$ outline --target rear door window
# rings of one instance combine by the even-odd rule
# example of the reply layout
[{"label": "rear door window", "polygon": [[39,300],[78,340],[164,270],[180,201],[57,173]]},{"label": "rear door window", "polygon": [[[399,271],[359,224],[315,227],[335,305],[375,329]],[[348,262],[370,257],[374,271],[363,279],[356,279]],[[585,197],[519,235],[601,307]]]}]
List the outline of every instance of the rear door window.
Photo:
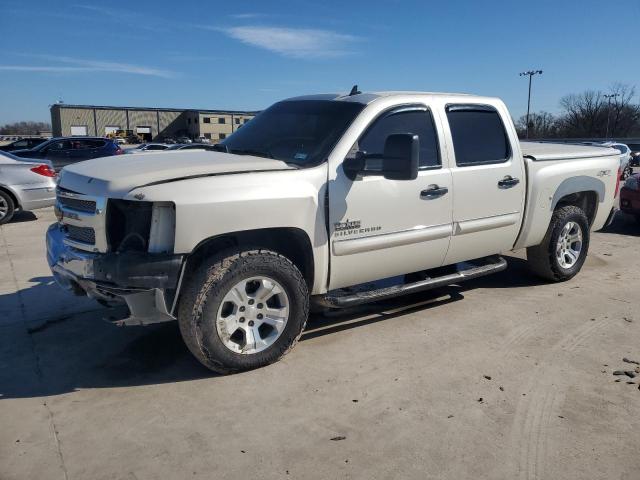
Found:
[{"label": "rear door window", "polygon": [[506,162],[511,156],[509,141],[503,124],[499,114],[494,107],[482,105],[447,105],[446,112],[451,131],[456,161],[457,166],[468,166]]}]

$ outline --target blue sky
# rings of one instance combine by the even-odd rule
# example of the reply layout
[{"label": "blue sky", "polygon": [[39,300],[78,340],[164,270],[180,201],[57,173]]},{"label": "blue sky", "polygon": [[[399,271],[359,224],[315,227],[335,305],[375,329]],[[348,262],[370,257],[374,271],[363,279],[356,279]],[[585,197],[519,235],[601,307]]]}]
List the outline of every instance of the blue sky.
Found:
[{"label": "blue sky", "polygon": [[557,111],[560,96],[589,89],[606,89],[617,82],[640,86],[640,0],[471,1],[454,0],[318,1],[194,1],[140,0],[136,2],[80,0],[57,1],[0,0],[0,124],[20,120],[49,120],[48,106],[62,98],[65,103],[200,108],[261,109],[281,98],[306,93],[346,91],[356,82],[362,90],[417,90],[463,92],[503,97],[516,118],[526,111],[527,80],[517,73],[532,68],[545,70],[543,75],[534,79],[532,110]]}]

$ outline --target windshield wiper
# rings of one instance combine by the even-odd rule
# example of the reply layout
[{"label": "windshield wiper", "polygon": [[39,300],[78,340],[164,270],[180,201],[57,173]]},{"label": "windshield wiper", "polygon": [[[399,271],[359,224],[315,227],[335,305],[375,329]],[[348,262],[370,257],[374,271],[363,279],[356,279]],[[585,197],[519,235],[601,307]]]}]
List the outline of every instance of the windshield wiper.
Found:
[{"label": "windshield wiper", "polygon": [[215,151],[223,152],[228,153],[229,151],[228,147],[226,145],[222,144],[218,143],[220,144],[214,144],[212,148]]},{"label": "windshield wiper", "polygon": [[230,153],[242,155],[249,155],[267,158],[273,159],[275,158],[270,152],[250,149],[231,149],[227,151]]},{"label": "windshield wiper", "polygon": [[[272,159],[276,159],[271,152],[267,151],[262,151],[251,149],[229,149],[226,145],[220,144],[215,145],[217,151],[241,155],[249,155]],[[298,169],[302,167],[298,163],[285,161],[286,160],[277,159],[283,162],[289,166]]]}]

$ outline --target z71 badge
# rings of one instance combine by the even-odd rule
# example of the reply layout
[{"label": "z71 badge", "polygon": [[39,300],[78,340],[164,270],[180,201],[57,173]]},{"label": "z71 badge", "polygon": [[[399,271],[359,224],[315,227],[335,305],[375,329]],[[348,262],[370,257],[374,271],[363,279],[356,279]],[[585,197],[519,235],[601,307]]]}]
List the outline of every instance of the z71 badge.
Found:
[{"label": "z71 badge", "polygon": [[357,234],[361,234],[378,231],[382,229],[382,226],[366,227],[362,227],[360,220],[347,220],[343,222],[338,222],[334,223],[334,236],[344,236]]}]

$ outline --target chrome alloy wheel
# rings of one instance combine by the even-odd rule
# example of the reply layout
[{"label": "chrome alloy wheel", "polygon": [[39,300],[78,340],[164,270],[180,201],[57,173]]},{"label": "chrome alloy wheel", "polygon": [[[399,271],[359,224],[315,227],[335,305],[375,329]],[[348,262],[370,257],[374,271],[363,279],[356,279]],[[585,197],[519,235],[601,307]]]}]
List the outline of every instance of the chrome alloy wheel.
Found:
[{"label": "chrome alloy wheel", "polygon": [[289,299],[283,287],[276,281],[268,277],[260,276],[240,281],[226,294],[221,303],[217,313],[216,326],[219,337],[225,346],[233,352],[243,354],[254,354],[262,351],[274,344],[286,327],[289,315]]},{"label": "chrome alloy wheel", "polygon": [[9,207],[5,199],[1,196],[0,197],[0,220],[4,219],[8,213]]},{"label": "chrome alloy wheel", "polygon": [[559,236],[556,249],[556,257],[561,267],[565,269],[568,269],[574,266],[579,259],[583,244],[582,239],[582,230],[578,223],[571,221],[569,221],[563,228]]}]

